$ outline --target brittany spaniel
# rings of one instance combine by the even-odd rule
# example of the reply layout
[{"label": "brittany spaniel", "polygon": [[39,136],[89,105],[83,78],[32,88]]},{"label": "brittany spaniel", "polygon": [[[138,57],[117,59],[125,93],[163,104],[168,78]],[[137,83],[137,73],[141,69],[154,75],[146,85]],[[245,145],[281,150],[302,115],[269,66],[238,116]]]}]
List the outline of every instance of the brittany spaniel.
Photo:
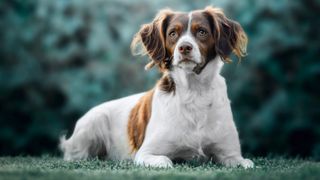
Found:
[{"label": "brittany spaniel", "polygon": [[152,90],[104,103],[93,108],[77,121],[73,134],[69,139],[61,138],[60,147],[64,154],[64,160],[75,160],[98,156],[113,160],[123,160],[132,159],[138,165],[157,167],[172,167],[174,160],[186,160],[195,159],[214,160],[226,166],[234,167],[239,165],[245,168],[250,168],[254,166],[252,161],[242,157],[238,134],[233,118],[224,78],[219,74],[224,62],[229,61],[229,55],[233,53],[240,58],[246,54],[247,37],[241,26],[236,22],[227,18],[219,8],[207,7],[203,10],[198,10],[187,13],[181,12],[175,12],[169,9],[161,10],[151,23],[143,25],[134,38],[131,47],[135,53],[148,54],[151,60],[146,66],[146,70],[156,65],[163,75]]}]

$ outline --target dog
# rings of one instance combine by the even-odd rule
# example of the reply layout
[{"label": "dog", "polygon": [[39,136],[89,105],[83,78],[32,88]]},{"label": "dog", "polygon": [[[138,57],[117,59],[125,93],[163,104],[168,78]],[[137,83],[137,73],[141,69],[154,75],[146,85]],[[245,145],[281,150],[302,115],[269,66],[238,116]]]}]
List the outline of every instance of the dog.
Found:
[{"label": "dog", "polygon": [[150,167],[172,167],[174,160],[180,159],[185,160],[197,159],[212,160],[229,167],[241,166],[245,168],[254,167],[254,163],[250,160],[242,157],[238,133],[233,118],[225,80],[219,73],[225,62],[230,62],[229,56],[233,53],[240,58],[246,55],[247,37],[239,23],[227,18],[221,9],[209,6],[202,10],[198,10],[187,13],[173,11],[169,9],[161,10],[151,23],[143,25],[139,31],[134,37],[131,46],[134,54],[146,54],[150,57],[150,61],[145,68],[149,69],[156,65],[163,75],[152,90],[104,103],[93,108],[77,121],[74,131],[71,137],[67,140],[64,135],[60,141],[60,147],[64,154],[64,160],[73,160],[86,159],[92,157],[103,157],[107,160],[133,160],[135,164]]}]

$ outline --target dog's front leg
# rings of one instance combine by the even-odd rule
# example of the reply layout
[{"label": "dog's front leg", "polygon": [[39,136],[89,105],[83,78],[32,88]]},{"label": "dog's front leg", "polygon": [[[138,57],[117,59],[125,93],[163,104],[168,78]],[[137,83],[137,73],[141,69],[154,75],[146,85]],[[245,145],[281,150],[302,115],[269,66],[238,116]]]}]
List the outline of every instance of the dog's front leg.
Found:
[{"label": "dog's front leg", "polygon": [[247,168],[252,168],[254,167],[254,163],[249,159],[244,159],[241,154],[240,143],[239,144],[238,134],[234,128],[235,133],[234,131],[230,133],[220,141],[214,144],[211,148],[213,151],[214,156],[215,156],[220,163],[228,167],[232,167],[241,166],[246,169]]},{"label": "dog's front leg", "polygon": [[166,147],[165,143],[163,141],[159,140],[155,140],[155,141],[145,141],[137,152],[134,159],[134,164],[149,167],[155,167],[168,168],[172,167],[173,163],[172,162],[168,156],[166,156],[166,150],[170,149],[170,147]]}]

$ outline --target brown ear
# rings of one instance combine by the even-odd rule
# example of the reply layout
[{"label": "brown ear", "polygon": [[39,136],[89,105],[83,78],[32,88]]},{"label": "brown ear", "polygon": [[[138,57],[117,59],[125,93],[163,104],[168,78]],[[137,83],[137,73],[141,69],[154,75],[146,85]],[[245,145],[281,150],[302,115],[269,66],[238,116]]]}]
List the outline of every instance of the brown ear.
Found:
[{"label": "brown ear", "polygon": [[216,41],[215,48],[216,53],[221,56],[223,60],[224,60],[228,62],[232,61],[228,58],[232,52],[240,59],[242,57],[246,55],[247,39],[247,37],[243,29],[239,23],[229,19],[226,17],[221,9],[209,6],[205,8],[205,12],[208,16],[211,26],[215,41]]},{"label": "brown ear", "polygon": [[[131,44],[131,48],[134,55],[139,55],[137,54],[143,55],[148,54],[149,56],[153,61],[146,66],[146,68],[151,68],[154,64],[158,64],[162,61],[166,59],[167,57],[165,46],[165,34],[168,24],[169,19],[173,13],[171,10],[167,9],[160,11],[153,21],[151,23],[142,25],[142,26],[138,33],[135,35],[133,40]],[[141,48],[139,52],[136,51],[138,47],[141,43],[142,49]]]}]

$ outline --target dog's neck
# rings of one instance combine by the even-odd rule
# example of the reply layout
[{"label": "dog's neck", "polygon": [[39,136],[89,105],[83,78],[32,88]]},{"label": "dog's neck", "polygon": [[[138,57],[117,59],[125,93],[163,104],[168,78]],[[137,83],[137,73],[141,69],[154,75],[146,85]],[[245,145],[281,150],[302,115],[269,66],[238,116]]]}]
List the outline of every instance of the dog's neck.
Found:
[{"label": "dog's neck", "polygon": [[184,69],[180,67],[173,67],[172,72],[171,70],[170,74],[174,81],[176,85],[177,90],[182,89],[187,89],[192,91],[195,90],[197,91],[202,90],[209,90],[212,86],[215,78],[220,72],[222,68],[223,64],[221,58],[217,56],[217,57],[210,61],[200,74],[197,74],[191,71]]}]

